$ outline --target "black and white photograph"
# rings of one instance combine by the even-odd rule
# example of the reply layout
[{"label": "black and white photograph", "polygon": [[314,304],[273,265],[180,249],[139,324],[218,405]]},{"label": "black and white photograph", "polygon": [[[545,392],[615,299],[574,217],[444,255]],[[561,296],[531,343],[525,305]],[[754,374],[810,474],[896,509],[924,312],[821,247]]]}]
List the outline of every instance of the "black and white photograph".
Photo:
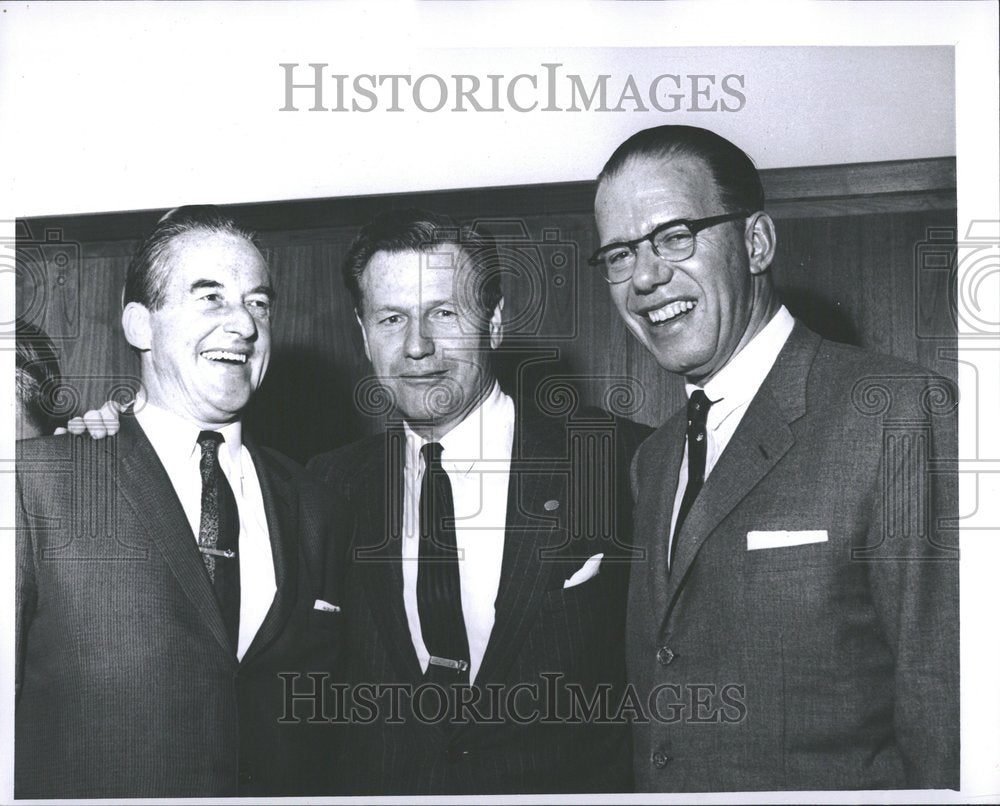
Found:
[{"label": "black and white photograph", "polygon": [[0,630],[0,801],[205,800],[345,802],[983,803],[1000,802],[1000,647],[995,626],[1000,527],[1000,161],[997,5],[990,3],[447,3],[0,3],[1,355],[0,482],[5,597]]}]

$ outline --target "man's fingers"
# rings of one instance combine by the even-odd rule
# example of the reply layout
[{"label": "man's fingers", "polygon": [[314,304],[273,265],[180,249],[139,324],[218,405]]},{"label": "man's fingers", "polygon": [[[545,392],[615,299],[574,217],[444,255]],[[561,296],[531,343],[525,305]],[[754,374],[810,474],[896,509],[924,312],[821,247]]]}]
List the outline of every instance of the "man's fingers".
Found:
[{"label": "man's fingers", "polygon": [[116,418],[110,419],[105,415],[102,414],[103,418],[102,422],[106,431],[107,435],[111,436],[117,434],[120,429],[120,421]]},{"label": "man's fingers", "polygon": [[101,408],[95,414],[100,417],[108,435],[114,435],[119,431],[120,425],[120,416],[125,407],[113,400],[109,400],[103,404]]},{"label": "man's fingers", "polygon": [[108,435],[108,430],[104,421],[99,411],[88,411],[83,417],[87,431],[93,439],[101,439]]},{"label": "man's fingers", "polygon": [[99,440],[116,434],[120,429],[120,413],[124,410],[125,406],[109,399],[98,410],[89,410],[83,415],[72,418],[67,424],[66,429],[61,429],[62,433],[68,432],[75,435],[89,435],[92,439]]},{"label": "man's fingers", "polygon": [[99,440],[117,433],[119,429],[119,423],[115,417],[105,417],[103,410],[90,410],[81,417],[75,417],[68,422],[67,428],[70,433],[76,435],[88,434],[92,439]]},{"label": "man's fingers", "polygon": [[117,425],[119,416],[126,406],[113,400],[108,400],[100,407],[99,412],[105,421],[110,427],[112,423],[116,426],[114,431],[117,431]]}]

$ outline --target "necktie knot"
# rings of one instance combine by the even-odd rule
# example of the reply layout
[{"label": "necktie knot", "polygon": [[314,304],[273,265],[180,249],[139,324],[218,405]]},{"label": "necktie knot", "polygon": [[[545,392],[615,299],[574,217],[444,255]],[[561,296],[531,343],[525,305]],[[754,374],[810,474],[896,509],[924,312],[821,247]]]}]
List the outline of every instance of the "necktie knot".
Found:
[{"label": "necktie knot", "polygon": [[200,432],[197,439],[197,444],[201,447],[203,454],[209,452],[213,454],[217,453],[219,445],[225,441],[224,437],[220,432],[216,431],[205,430]]},{"label": "necktie knot", "polygon": [[439,443],[435,442],[431,442],[423,445],[420,450],[426,468],[430,469],[432,468],[436,470],[441,468],[441,460],[443,452],[443,446]]},{"label": "necktie knot", "polygon": [[218,447],[225,440],[222,434],[216,431],[201,431],[197,441],[201,449],[200,470],[203,484],[210,483],[218,468]]}]

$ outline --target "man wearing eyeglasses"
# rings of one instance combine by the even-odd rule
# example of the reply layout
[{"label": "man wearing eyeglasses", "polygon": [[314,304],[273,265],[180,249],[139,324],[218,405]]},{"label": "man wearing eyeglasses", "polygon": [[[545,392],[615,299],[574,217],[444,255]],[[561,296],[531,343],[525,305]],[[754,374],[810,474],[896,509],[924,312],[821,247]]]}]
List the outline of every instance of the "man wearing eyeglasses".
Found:
[{"label": "man wearing eyeglasses", "polygon": [[630,683],[654,705],[652,720],[634,725],[634,762],[637,788],[650,791],[958,788],[959,782],[957,491],[946,461],[956,457],[954,392],[947,381],[917,366],[825,340],[796,321],[782,304],[769,273],[777,238],[754,163],[735,145],[704,128],[664,126],[639,132],[616,149],[597,181],[596,220],[601,246],[590,260],[607,279],[614,303],[628,328],[665,370],[684,375],[689,402],[644,443],[632,465],[637,544],[648,558],[631,572],[627,648]]}]

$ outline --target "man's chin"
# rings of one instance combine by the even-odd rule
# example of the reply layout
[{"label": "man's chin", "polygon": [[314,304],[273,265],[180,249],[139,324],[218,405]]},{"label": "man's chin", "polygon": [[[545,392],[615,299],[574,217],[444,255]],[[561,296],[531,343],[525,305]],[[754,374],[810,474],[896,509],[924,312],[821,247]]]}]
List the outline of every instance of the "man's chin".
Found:
[{"label": "man's chin", "polygon": [[250,400],[249,392],[243,393],[216,397],[206,402],[203,408],[201,420],[208,423],[227,424],[239,420]]},{"label": "man's chin", "polygon": [[431,428],[437,428],[444,424],[449,422],[456,416],[456,412],[449,410],[445,411],[431,410],[425,407],[412,407],[397,406],[398,413],[411,425],[419,425]]},{"label": "man's chin", "polygon": [[661,368],[670,373],[688,378],[697,376],[703,367],[703,363],[694,356],[676,349],[671,349],[661,346],[655,346],[648,348]]},{"label": "man's chin", "polygon": [[396,407],[407,421],[419,421],[432,424],[448,421],[464,408],[464,400],[462,395],[456,392],[456,385],[452,383],[430,385],[422,389],[406,389],[396,394]]}]

